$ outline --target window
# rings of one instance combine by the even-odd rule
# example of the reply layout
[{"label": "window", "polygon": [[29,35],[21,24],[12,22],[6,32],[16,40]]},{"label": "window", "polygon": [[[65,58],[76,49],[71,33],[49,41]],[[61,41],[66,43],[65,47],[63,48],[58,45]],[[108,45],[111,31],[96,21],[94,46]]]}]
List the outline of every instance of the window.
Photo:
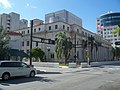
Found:
[{"label": "window", "polygon": [[117,35],[114,35],[114,37],[117,37]]},{"label": "window", "polygon": [[27,64],[23,63],[21,63],[21,66],[25,68],[29,67],[28,66]]},{"label": "window", "polygon": [[36,29],[34,29],[34,32],[36,32]]},{"label": "window", "polygon": [[24,40],[22,43],[22,46],[24,46]]},{"label": "window", "polygon": [[24,31],[22,31],[22,34],[24,34]]},{"label": "window", "polygon": [[106,29],[103,30],[106,31]]},{"label": "window", "polygon": [[27,41],[27,46],[29,46],[29,41]]},{"label": "window", "polygon": [[29,50],[26,50],[27,54],[29,54]]},{"label": "window", "polygon": [[63,25],[63,29],[65,29],[65,25]]},{"label": "window", "polygon": [[106,32],[103,33],[106,34]]},{"label": "window", "polygon": [[29,30],[27,31],[28,33],[29,35]]},{"label": "window", "polygon": [[85,36],[87,36],[87,33],[85,31]]},{"label": "window", "polygon": [[77,32],[79,32],[79,29],[77,29]]},{"label": "window", "polygon": [[36,46],[38,46],[38,42],[36,42]]},{"label": "window", "polygon": [[49,26],[49,30],[51,30],[51,26]]},{"label": "window", "polygon": [[39,32],[41,29],[42,28],[39,28]]},{"label": "window", "polygon": [[108,39],[110,36],[111,35],[108,35]]},{"label": "window", "polygon": [[55,25],[55,29],[58,29],[58,25]]},{"label": "window", "polygon": [[108,28],[107,30],[112,30],[112,28]]},{"label": "window", "polygon": [[68,32],[69,31],[69,27],[67,27]]},{"label": "window", "polygon": [[84,32],[82,30],[82,35],[84,35]]},{"label": "window", "polygon": [[21,67],[21,63],[19,62],[3,62],[1,65],[1,67]]},{"label": "window", "polygon": [[22,31],[22,34],[25,34],[25,31]]},{"label": "window", "polygon": [[51,54],[51,58],[54,58],[54,54],[55,53]]},{"label": "window", "polygon": [[118,39],[113,39],[116,40]]}]

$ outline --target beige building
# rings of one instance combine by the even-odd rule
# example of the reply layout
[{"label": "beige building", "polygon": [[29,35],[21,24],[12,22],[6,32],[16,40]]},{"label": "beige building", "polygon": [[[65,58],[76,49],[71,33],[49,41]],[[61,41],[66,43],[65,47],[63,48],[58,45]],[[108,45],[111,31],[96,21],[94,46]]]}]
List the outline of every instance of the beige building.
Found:
[{"label": "beige building", "polygon": [[[87,30],[79,26],[74,24],[75,25],[71,25],[63,22],[53,22],[55,23],[43,24],[38,26],[34,26],[33,31],[33,36],[41,37],[43,38],[55,40],[55,36],[56,34],[57,33],[61,31],[65,31],[69,37],[70,37],[73,44],[75,44],[75,37],[76,39],[76,45],[77,43],[76,48],[77,46],[76,51],[75,53],[75,49],[73,46],[73,49],[71,51],[71,55],[69,61],[75,61],[75,56],[74,58],[75,54],[77,57],[76,59],[78,62],[87,61],[87,57],[86,59],[87,53],[87,49],[89,50],[90,57],[91,55],[90,50],[90,46],[88,46],[88,48],[84,48],[82,47],[83,41],[83,40],[87,40],[91,35],[94,37],[95,37],[95,41],[101,44],[101,46],[98,46],[98,50],[97,51],[95,47],[94,46],[92,53],[92,61],[97,61],[112,60],[112,50],[111,43],[106,40],[102,38],[98,35]],[[36,42],[33,42],[33,47],[38,47],[42,49],[46,54],[47,61],[56,61],[55,53],[54,49],[54,45],[42,43],[37,44]],[[22,33],[23,35],[22,50],[24,50],[24,52],[29,53],[30,47],[30,27],[25,29],[20,30],[16,31]],[[39,39],[37,39],[33,38],[33,40],[39,41]],[[54,57],[55,58],[51,57],[54,53]],[[51,50],[49,51],[48,52],[48,47]]]},{"label": "beige building", "polygon": [[[70,37],[73,44],[76,44],[76,48],[74,47],[72,48],[71,53],[69,60],[70,62],[75,61],[80,62],[84,62],[88,60],[87,56],[89,57],[91,61],[99,61],[112,60],[112,48],[111,43],[104,39],[98,35],[87,30],[82,27],[82,21],[80,18],[73,14],[65,10],[60,10],[62,11],[53,12],[55,13],[46,14],[45,19],[45,23],[42,22],[44,21],[37,19],[33,20],[33,36],[35,36],[43,38],[55,40],[55,37],[56,33],[63,31],[65,31],[69,37]],[[55,56],[54,45],[50,44],[40,43],[32,42],[33,47],[38,47],[40,48],[45,52],[47,61],[57,61],[56,57]],[[29,26],[28,28],[22,29],[17,31],[17,32],[22,33],[23,36],[22,49],[24,52],[29,53],[30,49],[30,33],[31,28]],[[96,49],[95,45],[91,51],[91,47],[89,44],[85,49],[83,44],[87,39],[88,41],[88,37],[92,37],[90,36],[94,37],[95,40],[93,41],[97,43],[97,47]],[[34,38],[33,37],[33,41],[40,41],[40,39]],[[48,21],[52,19],[52,22]],[[54,58],[53,56],[54,54]]]}]

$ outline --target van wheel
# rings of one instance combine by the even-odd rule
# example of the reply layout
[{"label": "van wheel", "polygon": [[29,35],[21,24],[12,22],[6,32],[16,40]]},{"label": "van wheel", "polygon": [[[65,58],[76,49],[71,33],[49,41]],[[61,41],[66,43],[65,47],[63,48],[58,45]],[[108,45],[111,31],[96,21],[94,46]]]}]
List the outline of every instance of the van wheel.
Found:
[{"label": "van wheel", "polygon": [[31,77],[35,77],[35,71],[31,71],[29,76]]},{"label": "van wheel", "polygon": [[4,73],[2,76],[2,80],[8,80],[10,78],[10,74],[8,73]]}]

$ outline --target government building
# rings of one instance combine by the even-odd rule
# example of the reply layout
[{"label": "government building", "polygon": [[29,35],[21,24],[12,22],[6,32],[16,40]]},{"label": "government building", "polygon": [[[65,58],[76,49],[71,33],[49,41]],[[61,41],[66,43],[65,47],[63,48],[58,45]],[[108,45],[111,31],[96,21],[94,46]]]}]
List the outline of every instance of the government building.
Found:
[{"label": "government building", "polygon": [[[48,39],[55,40],[55,36],[58,32],[65,31],[68,37],[70,37],[71,41],[75,46],[72,48],[69,60],[67,61],[71,62],[75,61],[79,63],[82,62],[87,62],[87,58],[88,54],[91,61],[106,61],[111,60],[113,59],[112,52],[112,48],[111,43],[107,40],[103,38],[97,34],[90,31],[82,27],[82,19],[77,16],[66,10],[61,10],[59,11],[58,11],[51,13],[45,15],[45,23],[43,20],[35,19],[33,21],[33,36]],[[33,38],[33,42],[32,43],[34,49],[34,47],[38,47],[40,48],[44,51],[46,55],[46,59],[48,62],[52,62],[57,61],[54,49],[55,47],[55,45],[54,44],[50,44],[34,42],[35,41],[40,41],[40,39],[38,38]],[[22,46],[20,49],[27,53],[31,52],[30,51],[30,41],[31,27],[26,27],[28,28],[20,29],[16,30],[17,33],[21,33],[22,35]],[[97,44],[97,50],[95,46],[93,46],[93,50],[91,50],[91,46],[89,45],[88,44],[86,49],[84,46],[84,41],[88,41],[88,37],[94,37],[94,42],[98,43]]]}]

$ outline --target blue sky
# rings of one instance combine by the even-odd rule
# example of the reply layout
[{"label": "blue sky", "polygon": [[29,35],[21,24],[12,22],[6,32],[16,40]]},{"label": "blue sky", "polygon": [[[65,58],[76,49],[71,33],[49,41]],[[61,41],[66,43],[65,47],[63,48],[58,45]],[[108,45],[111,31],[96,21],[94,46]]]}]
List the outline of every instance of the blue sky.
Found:
[{"label": "blue sky", "polygon": [[45,14],[60,10],[65,9],[71,12],[81,18],[83,22],[83,27],[93,32],[96,32],[96,18],[103,14],[107,13],[109,11],[116,12],[120,12],[120,0],[0,0],[0,13],[6,13],[15,12],[20,14],[22,19],[23,18],[30,20],[36,18],[38,18],[44,20],[45,16]]}]

